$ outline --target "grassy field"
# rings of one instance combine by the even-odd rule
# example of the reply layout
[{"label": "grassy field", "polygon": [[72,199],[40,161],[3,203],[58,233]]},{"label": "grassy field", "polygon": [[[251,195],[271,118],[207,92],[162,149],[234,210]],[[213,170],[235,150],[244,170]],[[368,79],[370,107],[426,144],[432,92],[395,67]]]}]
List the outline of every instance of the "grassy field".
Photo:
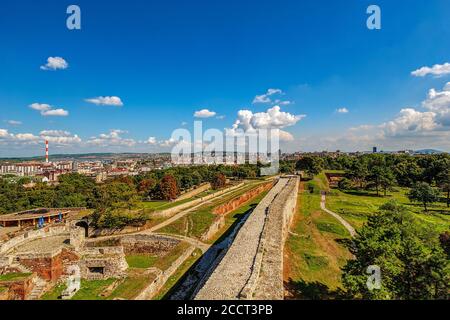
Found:
[{"label": "grassy field", "polygon": [[347,249],[341,243],[350,237],[347,230],[335,219],[320,209],[320,190],[327,190],[325,177],[320,176],[309,182],[302,182],[298,197],[298,209],[285,248],[285,265],[284,276],[289,299],[325,299],[335,297],[335,293],[341,286],[341,268],[351,256]]},{"label": "grassy field", "polygon": [[397,187],[394,192],[389,192],[386,197],[381,196],[377,196],[375,192],[356,191],[344,192],[334,189],[327,198],[327,208],[339,214],[357,229],[361,227],[367,220],[368,216],[375,214],[380,206],[392,199],[394,199],[405,206],[414,214],[416,218],[424,224],[440,232],[449,230],[450,224],[450,209],[443,203],[437,203],[430,206],[428,214],[425,212],[423,206],[410,202],[407,197],[408,189]]},{"label": "grassy field", "polygon": [[[81,282],[81,287],[79,291],[75,295],[71,300],[101,300],[105,299],[101,295],[103,291],[111,285],[117,280],[112,278],[105,280],[91,280],[93,281],[83,280]],[[42,300],[56,300],[60,297],[62,293],[66,288],[66,284],[60,284],[45,294],[42,298]]]},{"label": "grassy field", "polygon": [[138,205],[138,209],[147,209],[150,211],[160,211],[169,209],[189,202],[206,196],[213,193],[219,191],[210,189],[203,192],[193,197],[178,201],[156,201],[140,202]]},{"label": "grassy field", "polygon": [[147,269],[154,265],[158,258],[157,256],[146,254],[131,254],[126,256],[126,260],[130,268]]},{"label": "grassy field", "polygon": [[30,273],[7,273],[9,274],[0,275],[0,282],[15,281],[21,280],[26,278],[30,276],[32,274]]},{"label": "grassy field", "polygon": [[200,207],[198,209],[191,213],[160,230],[163,233],[175,234],[193,237],[199,239],[208,229],[213,222],[216,216],[213,212],[214,208],[230,201],[235,198],[265,182],[263,181],[252,181],[246,185],[210,203]]}]

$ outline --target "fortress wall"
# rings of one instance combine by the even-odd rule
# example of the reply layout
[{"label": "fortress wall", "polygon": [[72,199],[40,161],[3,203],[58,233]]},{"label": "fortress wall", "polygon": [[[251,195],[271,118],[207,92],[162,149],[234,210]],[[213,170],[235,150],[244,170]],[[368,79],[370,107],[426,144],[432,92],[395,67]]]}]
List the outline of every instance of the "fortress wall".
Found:
[{"label": "fortress wall", "polygon": [[177,206],[169,209],[153,213],[152,216],[154,217],[158,217],[165,218],[170,217],[177,213],[181,211],[199,204],[226,193],[237,189],[245,185],[244,184],[243,182],[228,188],[215,192],[204,197],[200,198],[194,200]]},{"label": "fortress wall", "polygon": [[249,285],[252,286],[245,289],[247,298],[258,300],[284,300],[283,270],[283,257],[284,245],[296,208],[299,180],[298,178],[291,178],[284,189],[273,202],[269,208],[267,219],[261,241],[261,246],[259,250],[259,266],[255,265],[255,281]]},{"label": "fortress wall", "polygon": [[196,300],[232,300],[239,299],[242,291],[246,286],[254,271],[260,268],[255,269],[255,262],[266,220],[266,214],[271,204],[277,196],[285,187],[288,181],[287,179],[280,179],[253,211],[237,234],[232,244],[224,255],[221,261],[213,264],[215,269],[207,272],[207,276],[203,279],[193,295]]},{"label": "fortress wall", "polygon": [[0,254],[3,254],[18,246],[34,240],[43,238],[47,237],[56,236],[64,234],[69,233],[69,228],[66,224],[62,226],[46,227],[42,229],[30,231],[22,234],[11,239],[5,242],[0,244]]},{"label": "fortress wall", "polygon": [[232,212],[247,202],[250,201],[258,196],[262,193],[272,188],[274,183],[270,182],[248,191],[242,195],[233,199],[225,204],[219,206],[212,211],[218,215],[205,233],[201,237],[201,241],[205,242],[209,240],[214,237],[216,233],[222,229],[225,225],[226,221],[225,220],[226,215]]},{"label": "fortress wall", "polygon": [[226,203],[219,206],[213,210],[213,214],[225,215],[233,211],[238,208],[243,204],[253,199],[263,192],[270,190],[273,186],[273,182],[270,182],[253,189],[237,197]]}]

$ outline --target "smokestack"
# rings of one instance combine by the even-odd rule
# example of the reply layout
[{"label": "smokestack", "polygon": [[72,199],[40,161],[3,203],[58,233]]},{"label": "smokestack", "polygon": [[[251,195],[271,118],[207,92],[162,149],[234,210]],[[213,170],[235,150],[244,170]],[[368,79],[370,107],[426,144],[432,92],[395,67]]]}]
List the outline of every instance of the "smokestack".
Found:
[{"label": "smokestack", "polygon": [[48,140],[45,141],[46,147],[46,163],[49,163],[49,149],[48,144],[49,144]]}]

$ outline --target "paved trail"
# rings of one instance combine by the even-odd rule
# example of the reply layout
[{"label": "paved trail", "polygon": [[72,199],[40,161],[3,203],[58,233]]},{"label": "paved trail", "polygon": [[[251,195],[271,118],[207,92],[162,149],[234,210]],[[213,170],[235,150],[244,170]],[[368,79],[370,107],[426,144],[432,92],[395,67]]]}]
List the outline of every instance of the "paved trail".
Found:
[{"label": "paved trail", "polygon": [[326,193],[324,192],[322,192],[321,203],[321,209],[331,215],[335,218],[347,229],[351,236],[352,237],[354,237],[356,235],[356,231],[355,230],[346,220],[336,213],[326,208]]}]

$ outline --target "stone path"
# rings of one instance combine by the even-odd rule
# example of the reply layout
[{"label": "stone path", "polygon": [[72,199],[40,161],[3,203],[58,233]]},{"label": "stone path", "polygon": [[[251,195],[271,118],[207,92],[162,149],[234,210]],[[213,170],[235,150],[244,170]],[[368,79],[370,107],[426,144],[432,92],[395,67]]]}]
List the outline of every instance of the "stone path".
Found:
[{"label": "stone path", "polygon": [[356,235],[356,231],[355,230],[346,220],[336,213],[326,208],[326,193],[324,192],[322,192],[321,201],[321,209],[331,215],[335,218],[347,229],[351,236],[352,237],[354,237]]},{"label": "stone path", "polygon": [[195,300],[233,300],[238,299],[241,292],[246,285],[252,273],[256,255],[260,242],[261,235],[263,231],[267,210],[275,198],[283,189],[287,185],[288,179],[281,179],[271,190],[263,200],[259,203],[240,230],[226,254],[199,291],[195,296]]}]

